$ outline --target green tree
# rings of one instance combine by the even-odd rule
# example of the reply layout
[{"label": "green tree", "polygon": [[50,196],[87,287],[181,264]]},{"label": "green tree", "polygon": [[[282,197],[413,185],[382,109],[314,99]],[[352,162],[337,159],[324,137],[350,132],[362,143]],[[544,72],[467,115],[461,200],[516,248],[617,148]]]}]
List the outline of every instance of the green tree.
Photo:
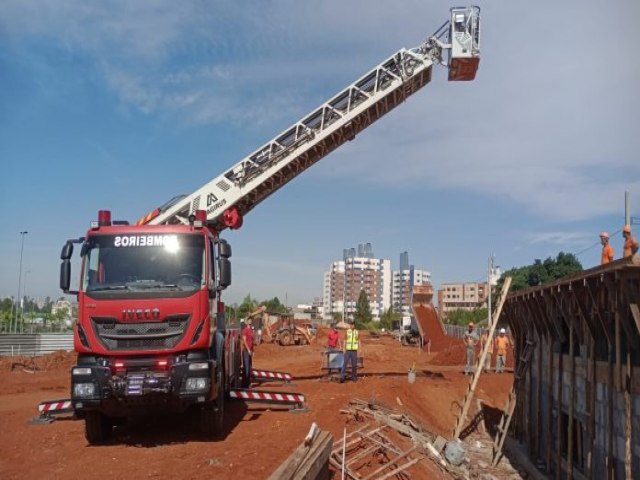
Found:
[{"label": "green tree", "polygon": [[287,307],[281,303],[278,297],[274,297],[273,299],[267,300],[261,303],[266,306],[267,312],[273,313],[277,313],[282,314],[287,313]]},{"label": "green tree", "polygon": [[356,322],[356,326],[358,329],[363,328],[372,320],[372,314],[370,309],[370,305],[369,301],[368,296],[363,288],[360,292],[358,299],[356,303],[356,311],[354,316]]},{"label": "green tree", "polygon": [[467,310],[459,309],[451,311],[447,313],[447,323],[458,325],[468,325],[469,322],[473,322],[475,324],[479,324],[487,321],[488,316],[488,312],[487,308],[480,308],[472,310]]},{"label": "green tree", "polygon": [[237,309],[237,313],[239,318],[246,318],[247,314],[252,312],[256,309],[258,305],[257,301],[251,298],[249,293],[243,300],[243,301]]},{"label": "green tree", "polygon": [[401,317],[401,313],[394,311],[392,307],[388,308],[380,317],[380,327],[388,330],[392,330],[393,321],[399,321]]},{"label": "green tree", "polygon": [[535,259],[533,264],[525,266],[513,268],[504,272],[498,283],[496,291],[500,292],[506,276],[512,277],[511,291],[514,291],[551,282],[575,273],[581,272],[583,268],[581,264],[574,255],[570,253],[561,252],[554,258],[549,257],[543,261],[539,259]]}]

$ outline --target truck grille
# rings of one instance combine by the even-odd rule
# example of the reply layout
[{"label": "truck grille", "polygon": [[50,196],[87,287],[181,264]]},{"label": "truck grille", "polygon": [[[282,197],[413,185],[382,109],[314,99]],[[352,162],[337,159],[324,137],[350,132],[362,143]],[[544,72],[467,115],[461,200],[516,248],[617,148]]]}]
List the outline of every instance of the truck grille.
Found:
[{"label": "truck grille", "polygon": [[141,350],[171,349],[184,337],[190,318],[189,314],[168,315],[163,322],[150,322],[128,323],[120,322],[114,317],[92,317],[91,320],[94,331],[106,348],[110,350],[128,350],[132,349]]}]

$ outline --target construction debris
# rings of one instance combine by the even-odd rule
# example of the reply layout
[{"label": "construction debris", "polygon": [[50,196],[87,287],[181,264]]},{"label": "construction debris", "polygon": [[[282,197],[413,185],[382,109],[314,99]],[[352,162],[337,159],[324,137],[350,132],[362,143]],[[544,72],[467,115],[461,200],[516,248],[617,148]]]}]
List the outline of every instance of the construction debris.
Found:
[{"label": "construction debris", "polygon": [[432,458],[440,468],[455,475],[461,474],[458,468],[448,465],[433,444],[435,437],[424,430],[416,421],[406,414],[381,405],[372,400],[368,401],[352,399],[347,409],[342,409],[341,413],[349,415],[358,422],[366,422],[362,426],[346,435],[345,439],[334,443],[329,462],[336,470],[345,474],[345,478],[362,479],[385,479],[395,477],[406,478],[407,470],[417,463],[428,457]]},{"label": "construction debris", "polygon": [[328,466],[329,457],[333,443],[333,437],[330,432],[320,430],[317,424],[314,421],[309,431],[302,444],[300,444],[290,457],[283,462],[269,478],[269,480],[311,480],[328,478],[329,473]]}]

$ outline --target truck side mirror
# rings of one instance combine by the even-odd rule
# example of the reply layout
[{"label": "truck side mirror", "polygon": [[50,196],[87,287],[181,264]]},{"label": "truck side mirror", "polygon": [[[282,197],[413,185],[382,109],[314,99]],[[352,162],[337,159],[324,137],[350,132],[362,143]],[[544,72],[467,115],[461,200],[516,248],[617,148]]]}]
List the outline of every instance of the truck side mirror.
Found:
[{"label": "truck side mirror", "polygon": [[73,251],[73,243],[69,241],[67,241],[63,247],[60,256],[61,260],[68,260],[72,257]]},{"label": "truck side mirror", "polygon": [[219,282],[218,289],[224,289],[231,285],[231,263],[228,258],[219,258]]},{"label": "truck side mirror", "polygon": [[225,240],[221,239],[218,242],[219,249],[219,253],[220,257],[227,258],[227,259],[231,257],[232,256],[232,252],[230,244]]},{"label": "truck side mirror", "polygon": [[[68,293],[70,285],[71,277],[71,263],[68,258],[64,258],[61,264],[60,271],[60,287],[63,292]],[[69,243],[65,245],[70,245]]]}]

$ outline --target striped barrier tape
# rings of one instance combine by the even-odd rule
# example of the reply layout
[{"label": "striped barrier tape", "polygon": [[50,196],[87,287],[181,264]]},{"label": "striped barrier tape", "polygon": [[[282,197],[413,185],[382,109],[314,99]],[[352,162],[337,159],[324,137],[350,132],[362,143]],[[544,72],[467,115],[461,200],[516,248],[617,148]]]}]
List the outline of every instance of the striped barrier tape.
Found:
[{"label": "striped barrier tape", "polygon": [[49,401],[41,402],[38,406],[38,410],[41,415],[48,414],[65,413],[69,413],[74,410],[72,404],[71,400],[64,399],[66,400]]},{"label": "striped barrier tape", "polygon": [[256,380],[267,379],[281,380],[287,382],[293,381],[293,377],[289,373],[260,370],[252,369],[252,375]]},{"label": "striped barrier tape", "polygon": [[283,404],[293,404],[295,405],[304,403],[305,399],[303,394],[298,393],[280,392],[272,392],[256,390],[240,389],[233,389],[229,391],[230,398],[248,401],[253,401]]}]

